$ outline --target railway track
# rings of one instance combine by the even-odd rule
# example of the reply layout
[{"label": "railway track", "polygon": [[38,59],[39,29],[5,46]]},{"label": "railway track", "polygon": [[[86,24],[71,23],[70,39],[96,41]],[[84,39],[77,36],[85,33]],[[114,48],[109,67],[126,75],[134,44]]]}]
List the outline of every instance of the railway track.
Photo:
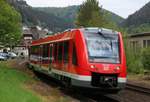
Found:
[{"label": "railway track", "polygon": [[120,98],[114,96],[106,95],[98,95],[100,96],[95,96],[91,97],[91,100],[94,100],[91,102],[121,102]]},{"label": "railway track", "polygon": [[[62,93],[75,99],[79,100],[81,102],[119,102],[116,98],[112,97],[99,94],[93,94],[90,92],[86,92],[88,91],[84,92],[83,89],[81,92],[81,89],[71,88],[73,89],[67,89],[62,86],[61,83],[60,83],[56,80],[48,76],[38,72],[35,72],[37,77],[44,83],[51,86],[58,87],[58,90],[61,90]],[[52,81],[49,81],[50,80]]]},{"label": "railway track", "polygon": [[139,93],[143,93],[142,94],[150,96],[150,88],[147,88],[135,85],[131,84],[128,84],[127,82],[126,89],[129,90],[134,91]]},{"label": "railway track", "polygon": [[[87,95],[83,93],[84,94],[80,93],[79,94],[80,90],[79,88],[79,92],[77,92],[73,90],[69,91],[69,92],[67,91],[63,88],[62,88],[60,83],[57,83],[57,81],[52,79],[49,77],[41,73],[41,74],[38,73],[37,75],[36,73],[37,79],[41,80],[42,83],[48,85],[49,87],[53,87],[59,89],[57,90],[61,90],[60,93],[61,91],[64,95],[72,97],[75,99],[79,100],[79,102],[144,102],[148,102],[150,101],[149,100],[150,99],[145,99],[145,97],[149,97],[150,95],[150,89],[144,88],[139,86],[135,86],[137,85],[127,83],[126,87],[126,91],[125,89],[121,94],[113,95],[107,95],[109,96],[102,95],[96,94],[98,95],[91,95],[91,92],[87,92]],[[139,93],[139,96],[136,96],[136,94],[134,99],[134,94],[132,98],[132,94],[129,93],[134,93],[136,93],[134,92]],[[144,101],[142,99],[141,96],[143,97],[144,95]],[[20,60],[16,62],[18,62],[18,64],[19,64]],[[137,101],[139,97],[140,101]],[[132,101],[135,99],[136,99],[136,101]],[[22,63],[20,63],[20,64],[24,64]],[[148,101],[145,101],[146,100],[148,100]]]},{"label": "railway track", "polygon": [[102,95],[98,94],[100,95],[93,95],[89,93],[88,95],[83,94],[79,93],[73,93],[75,92],[68,94],[71,95],[72,94],[74,98],[78,99],[79,100],[81,101],[79,102],[121,102],[120,99],[117,98],[112,96]]}]

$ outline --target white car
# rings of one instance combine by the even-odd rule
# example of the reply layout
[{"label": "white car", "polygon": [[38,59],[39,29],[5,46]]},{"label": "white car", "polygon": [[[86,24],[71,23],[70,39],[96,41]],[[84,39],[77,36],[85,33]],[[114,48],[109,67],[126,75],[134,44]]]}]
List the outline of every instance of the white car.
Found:
[{"label": "white car", "polygon": [[16,58],[18,56],[16,54],[12,52],[8,52],[8,54],[10,57],[11,58]]},{"label": "white car", "polygon": [[5,57],[0,55],[0,61],[6,61],[8,59]]},{"label": "white car", "polygon": [[0,52],[0,56],[2,57],[6,57],[4,58],[9,59],[9,57],[8,53]]}]

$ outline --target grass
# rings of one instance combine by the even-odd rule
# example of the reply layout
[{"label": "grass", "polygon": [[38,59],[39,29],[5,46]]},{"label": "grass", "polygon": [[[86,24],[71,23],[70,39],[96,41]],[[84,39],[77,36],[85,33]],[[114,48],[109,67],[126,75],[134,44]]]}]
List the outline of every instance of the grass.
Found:
[{"label": "grass", "polygon": [[31,71],[24,69],[26,68],[22,65],[17,64],[20,62],[13,60],[12,61],[0,62],[0,102],[79,102],[72,98],[70,96],[66,95],[62,92],[59,89],[59,87],[51,86],[44,83],[39,80],[33,76],[31,75],[34,74],[29,72]]},{"label": "grass", "polygon": [[42,102],[38,95],[37,95],[31,91],[26,89],[25,87],[24,89],[24,85],[26,81],[31,81],[32,79],[30,78],[22,72],[15,70],[15,68],[11,68],[7,63],[8,62],[0,62],[0,102]]}]

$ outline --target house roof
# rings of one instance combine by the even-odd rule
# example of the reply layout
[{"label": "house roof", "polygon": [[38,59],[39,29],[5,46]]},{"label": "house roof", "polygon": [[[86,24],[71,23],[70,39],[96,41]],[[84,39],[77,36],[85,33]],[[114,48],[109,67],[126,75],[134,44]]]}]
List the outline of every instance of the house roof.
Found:
[{"label": "house roof", "polygon": [[32,35],[32,32],[29,30],[23,30],[23,34],[28,35]]},{"label": "house roof", "polygon": [[150,32],[146,32],[142,33],[132,34],[129,35],[129,37],[141,37],[146,36],[150,36]]}]

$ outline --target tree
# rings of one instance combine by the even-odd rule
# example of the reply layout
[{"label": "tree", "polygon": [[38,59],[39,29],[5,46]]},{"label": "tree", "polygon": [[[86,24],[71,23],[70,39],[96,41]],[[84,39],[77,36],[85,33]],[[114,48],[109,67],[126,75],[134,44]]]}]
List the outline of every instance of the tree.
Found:
[{"label": "tree", "polygon": [[150,72],[150,47],[146,48],[145,47],[142,51],[142,62],[145,70],[149,70]]},{"label": "tree", "polygon": [[21,17],[19,13],[4,0],[0,0],[0,5],[1,3],[0,10],[0,44],[4,45],[5,47],[6,45],[9,46],[16,45],[18,42],[20,38],[21,34]]},{"label": "tree", "polygon": [[93,26],[102,27],[100,26],[104,25],[105,20],[104,19],[102,10],[99,6],[99,2],[96,0],[88,0],[85,2],[80,6],[76,21],[75,24],[76,22],[76,26],[81,27],[79,26],[88,27]]}]

